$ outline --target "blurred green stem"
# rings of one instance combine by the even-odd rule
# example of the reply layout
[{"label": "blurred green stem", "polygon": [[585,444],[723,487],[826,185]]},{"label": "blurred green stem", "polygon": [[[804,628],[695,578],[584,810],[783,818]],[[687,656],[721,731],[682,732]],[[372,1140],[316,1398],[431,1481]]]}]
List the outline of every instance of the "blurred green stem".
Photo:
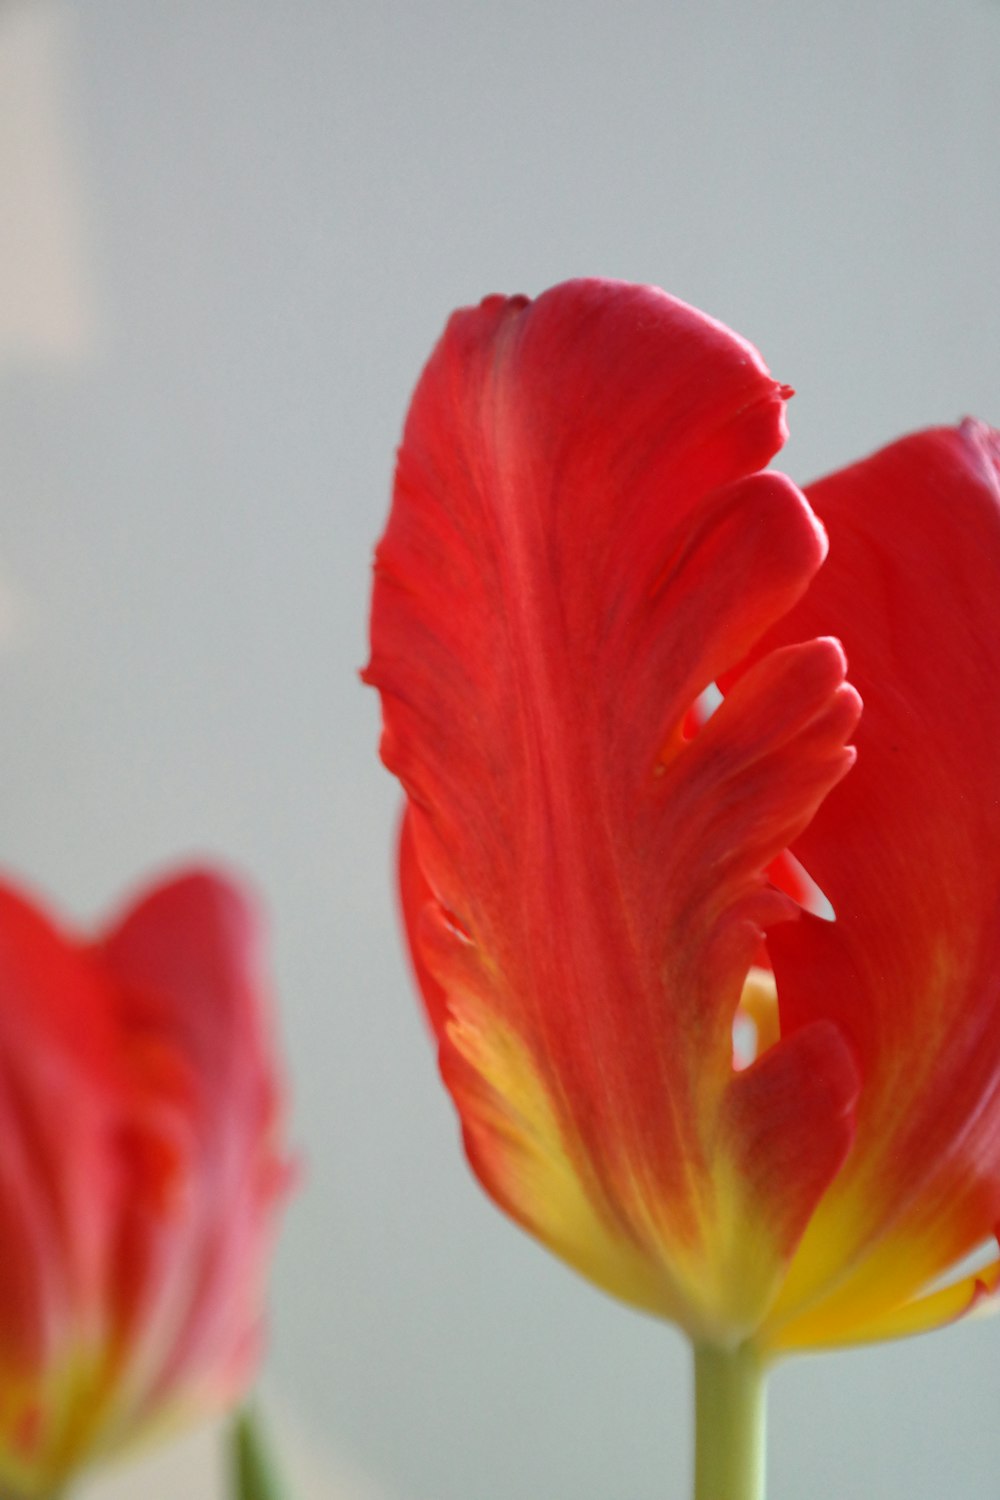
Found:
[{"label": "blurred green stem", "polygon": [[239,1413],[233,1426],[231,1442],[231,1500],[292,1500],[291,1493],[276,1466],[258,1416],[253,1406],[248,1405]]},{"label": "blurred green stem", "polygon": [[694,1500],[764,1500],[766,1431],[765,1426],[765,1371],[758,1354],[748,1344],[729,1349],[706,1345],[694,1346],[695,1385],[695,1463]]}]

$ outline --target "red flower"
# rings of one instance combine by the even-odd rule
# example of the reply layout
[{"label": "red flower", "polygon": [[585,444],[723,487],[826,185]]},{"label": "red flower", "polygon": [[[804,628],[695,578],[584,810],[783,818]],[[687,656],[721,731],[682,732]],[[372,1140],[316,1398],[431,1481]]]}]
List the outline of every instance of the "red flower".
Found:
[{"label": "red flower", "polygon": [[[995,1284],[998,1268],[930,1290],[1000,1219],[1000,446],[997,435],[976,422],[914,435],[801,493],[784,475],[761,471],[784,441],[784,398],[753,348],[713,320],[651,288],[579,280],[530,301],[495,297],[453,316],[416,389],[401,448],[392,514],[377,555],[369,678],[383,694],[383,757],[407,790],[400,879],[411,950],[472,1165],[489,1193],[517,1221],[607,1291],[679,1323],[700,1343],[751,1341],[763,1353],[914,1332],[958,1315]],[[733,1027],[741,1017],[756,1019],[756,1056],[734,1064]]]},{"label": "red flower", "polygon": [[93,942],[68,936],[13,887],[0,888],[0,1240],[0,1488],[6,1496],[51,1494],[79,1466],[157,1429],[226,1405],[243,1392],[258,1359],[263,1275],[289,1171],[280,1147],[282,1093],[265,1011],[257,914],[239,889],[216,874],[195,872],[158,887]]}]

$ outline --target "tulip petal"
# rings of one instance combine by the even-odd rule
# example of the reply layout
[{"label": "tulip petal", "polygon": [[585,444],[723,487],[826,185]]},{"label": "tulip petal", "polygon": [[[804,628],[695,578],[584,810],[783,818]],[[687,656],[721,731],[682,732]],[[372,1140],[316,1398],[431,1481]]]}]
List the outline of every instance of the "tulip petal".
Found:
[{"label": "tulip petal", "polygon": [[[0,1343],[8,1353],[27,1338],[34,1348],[33,1361],[44,1362],[54,1342],[66,1339],[66,1319],[92,1313],[104,1268],[103,1230],[113,1186],[106,1162],[106,1138],[115,1117],[116,1045],[110,1007],[85,958],[68,944],[46,915],[11,887],[0,887],[0,987],[18,1003],[0,1007],[0,1110],[5,1121],[1,1171],[10,1179],[0,1197],[0,1213],[12,1211],[17,1222],[0,1234],[7,1272],[0,1280],[0,1300],[10,1293],[12,1301],[0,1311]],[[36,1242],[28,1258],[34,1277],[60,1276],[47,1295],[20,1296],[11,1283],[24,1234],[33,1223]],[[35,1335],[17,1331],[19,1318],[40,1317]],[[76,1124],[69,1138],[63,1125],[68,1111]],[[85,1323],[77,1328],[78,1337],[96,1331]]]},{"label": "tulip petal", "polygon": [[127,1149],[142,1158],[122,1225],[116,1283],[121,1324],[131,1363],[127,1381],[153,1410],[163,1404],[165,1394],[181,1389],[188,1401],[222,1406],[243,1384],[257,1351],[260,1286],[269,1249],[276,1201],[288,1183],[288,1169],[277,1148],[281,1122],[281,1099],[261,996],[265,993],[258,913],[240,888],[217,874],[195,870],[160,886],[134,906],[100,941],[96,954],[117,998],[117,1015],[133,1091]]},{"label": "tulip petal", "polygon": [[[802,594],[825,554],[824,539],[801,495],[784,476],[758,473],[784,439],[783,396],[750,346],[704,316],[652,289],[581,281],[553,289],[535,302],[495,298],[453,317],[416,390],[401,449],[392,516],[377,555],[369,680],[383,693],[383,757],[409,794],[400,873],[410,944],[473,1166],[498,1202],[559,1253],[612,1292],[701,1330],[751,1325],[769,1298],[817,1199],[848,1150],[856,1075],[836,1026],[780,1041],[756,1068],[733,1074],[731,1024],[763,930],[798,911],[764,876],[852,762],[845,745],[859,713],[836,642],[808,639],[761,659],[692,738],[692,706]],[[733,1278],[738,1242],[749,1225],[761,1225],[753,1274]],[[782,1213],[762,1220],[761,1199],[773,1203],[783,1182]],[[807,1123],[792,1124],[793,1096]],[[750,1162],[740,1132],[757,1145]]]},{"label": "tulip petal", "polygon": [[879,1336],[908,1315],[900,1307],[945,1308],[947,1299],[914,1302],[952,1265],[989,1237],[1000,1215],[1000,778],[1000,638],[995,607],[1000,585],[1000,439],[980,423],[919,433],[811,487],[806,493],[831,535],[831,556],[804,600],[767,638],[761,650],[823,630],[843,639],[854,681],[865,700],[856,767],[838,793],[836,808],[822,808],[794,850],[832,902],[837,921],[823,924],[807,917],[768,940],[778,982],[783,1031],[827,1017],[847,1036],[863,1080],[854,1152],[811,1223],[763,1338],[777,1348],[814,1347],[853,1329],[857,1338]]},{"label": "tulip petal", "polygon": [[996,1260],[984,1268],[960,1277],[955,1281],[856,1323],[852,1323],[840,1312],[823,1324],[818,1317],[810,1321],[810,1349],[815,1351],[912,1336],[930,1331],[979,1313],[996,1313],[1000,1307],[1000,1260]]}]

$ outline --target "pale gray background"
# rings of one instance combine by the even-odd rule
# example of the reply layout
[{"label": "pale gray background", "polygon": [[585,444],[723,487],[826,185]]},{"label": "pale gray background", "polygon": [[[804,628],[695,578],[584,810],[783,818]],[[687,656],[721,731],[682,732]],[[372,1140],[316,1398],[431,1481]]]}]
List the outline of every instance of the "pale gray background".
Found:
[{"label": "pale gray background", "polygon": [[[99,913],[141,873],[205,849],[253,872],[269,903],[307,1187],[289,1216],[274,1284],[271,1384],[304,1424],[396,1500],[650,1500],[685,1495],[689,1462],[686,1349],[678,1335],[604,1300],[505,1223],[470,1181],[400,955],[390,886],[395,787],[376,762],[376,703],[354,675],[364,660],[369,554],[384,517],[394,448],[410,387],[450,307],[493,290],[536,292],[569,274],[596,273],[656,282],[724,319],[758,343],[778,377],[798,387],[784,467],[804,480],[913,427],[974,412],[998,422],[1000,5],[994,0],[771,0],[646,0],[463,4],[458,0],[131,0],[37,3],[51,25],[51,191],[63,194],[67,262],[48,267],[68,310],[64,349],[39,310],[39,338],[17,325],[0,357],[3,859],[82,918]],[[773,1380],[772,1500],[997,1497],[1000,1323],[982,1322],[908,1344],[788,1365]],[[26,286],[45,256],[13,247]]]}]

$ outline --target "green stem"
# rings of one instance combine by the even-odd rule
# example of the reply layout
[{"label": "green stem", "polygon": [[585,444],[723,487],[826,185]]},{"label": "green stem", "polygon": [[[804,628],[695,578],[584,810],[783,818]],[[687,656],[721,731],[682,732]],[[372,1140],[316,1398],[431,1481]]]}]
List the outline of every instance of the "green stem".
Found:
[{"label": "green stem", "polygon": [[765,1464],[765,1371],[759,1356],[748,1344],[729,1349],[707,1345],[694,1346],[695,1391],[695,1463],[694,1500],[764,1500]]},{"label": "green stem", "polygon": [[231,1500],[288,1500],[289,1492],[276,1465],[261,1425],[253,1406],[248,1405],[237,1415],[232,1432],[231,1451]]}]

